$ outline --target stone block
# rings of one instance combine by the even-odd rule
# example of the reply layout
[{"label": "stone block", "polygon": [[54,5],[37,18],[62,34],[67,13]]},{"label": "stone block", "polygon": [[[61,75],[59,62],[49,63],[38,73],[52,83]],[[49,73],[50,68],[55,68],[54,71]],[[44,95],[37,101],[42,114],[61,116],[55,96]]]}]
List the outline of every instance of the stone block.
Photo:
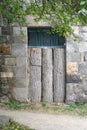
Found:
[{"label": "stone block", "polygon": [[67,81],[65,82],[70,83],[78,83],[82,82],[82,80],[79,75],[67,75],[66,77]]},{"label": "stone block", "polygon": [[67,62],[80,62],[81,60],[81,54],[79,53],[67,53],[67,57],[66,58]]},{"label": "stone block", "polygon": [[13,66],[9,66],[1,65],[1,72],[13,72]]},{"label": "stone block", "polygon": [[14,58],[5,58],[5,65],[8,66],[15,66],[16,64],[16,59]]},{"label": "stone block", "polygon": [[87,52],[87,42],[80,42],[79,45],[79,52]]},{"label": "stone block", "polygon": [[28,87],[24,88],[18,88],[14,87],[12,94],[14,98],[15,99],[20,101],[21,102],[27,102],[28,98]]},{"label": "stone block", "polygon": [[67,74],[77,74],[78,70],[78,66],[77,62],[68,62],[66,66],[66,70]]},{"label": "stone block", "polygon": [[7,41],[7,36],[0,36],[0,45],[2,43],[6,43]]},{"label": "stone block", "polygon": [[70,53],[75,53],[79,51],[79,46],[78,42],[67,42],[66,47],[66,51]]},{"label": "stone block", "polygon": [[3,94],[0,96],[7,95],[8,95],[9,90],[9,86],[8,83],[7,78],[3,78],[5,77],[1,78],[0,79],[0,94]]},{"label": "stone block", "polygon": [[14,36],[13,37],[12,36],[13,40],[14,43],[23,44],[21,43],[27,44],[28,42],[27,36]]},{"label": "stone block", "polygon": [[84,103],[87,103],[87,94],[86,96],[83,92],[82,94],[77,96],[77,100],[75,101],[78,103],[82,103],[80,102]]},{"label": "stone block", "polygon": [[0,89],[0,91],[4,94],[2,95],[7,95],[9,91],[9,88],[8,83],[6,83],[2,82]]},{"label": "stone block", "polygon": [[0,72],[2,72],[2,66],[0,64]]},{"label": "stone block", "polygon": [[83,83],[85,84],[80,84],[80,87],[83,92],[87,95],[87,82]]},{"label": "stone block", "polygon": [[7,84],[7,78],[6,77],[2,77],[1,79],[0,77],[0,82],[5,85]]},{"label": "stone block", "polygon": [[78,64],[78,72],[81,74],[86,75],[87,73],[87,63],[85,62]]},{"label": "stone block", "polygon": [[13,76],[13,72],[0,72],[1,78],[12,78]]},{"label": "stone block", "polygon": [[87,26],[84,26],[80,28],[80,32],[87,32]]},{"label": "stone block", "polygon": [[[81,83],[79,84],[73,84],[72,83],[73,87],[74,92],[73,90],[74,94],[76,94],[76,98],[77,97],[83,93],[82,87]],[[83,84],[83,86],[84,86],[84,85]]]},{"label": "stone block", "polygon": [[20,77],[15,77],[14,81],[15,83],[15,87],[17,88],[21,88],[19,89],[27,87],[28,83],[28,80],[25,76],[24,78]]},{"label": "stone block", "polygon": [[26,66],[21,67],[19,66],[20,67],[15,67],[13,68],[14,76],[15,77],[26,77],[27,75],[27,71]]},{"label": "stone block", "polygon": [[[4,115],[0,115],[0,125],[3,125],[1,124],[5,125],[9,123],[10,117]],[[2,129],[2,128],[1,127],[1,129]]]},{"label": "stone block", "polygon": [[87,83],[87,75],[82,75],[83,82],[86,83]]},{"label": "stone block", "polygon": [[79,103],[84,102],[82,103],[87,103],[87,84],[80,84],[76,83],[78,84],[74,83],[76,84],[72,83],[68,83],[66,87],[66,103],[70,104],[71,103]]},{"label": "stone block", "polygon": [[[12,90],[14,86],[15,88],[15,85],[14,78],[12,77],[2,77],[0,78],[1,84],[1,90],[4,94],[9,96],[9,95]],[[11,96],[10,95],[10,97],[11,97]]]},{"label": "stone block", "polygon": [[81,61],[79,62],[84,62],[85,60],[84,56],[84,52],[82,52],[81,55]]},{"label": "stone block", "polygon": [[12,35],[13,30],[12,29],[11,27],[7,27],[3,26],[1,30],[2,30],[2,35]]},{"label": "stone block", "polygon": [[69,104],[74,103],[76,100],[76,95],[74,93],[74,84],[69,83],[67,84],[66,85],[66,103]]},{"label": "stone block", "polygon": [[0,29],[0,37],[2,35],[1,30],[1,26]]},{"label": "stone block", "polygon": [[9,95],[11,91],[15,85],[14,86],[14,82],[13,78],[9,77],[11,78],[5,77],[1,77],[0,79],[0,83],[1,85],[0,90],[3,94],[4,95],[10,96]]},{"label": "stone block", "polygon": [[10,55],[11,53],[11,44],[10,44],[2,43],[4,44],[0,44],[0,54],[6,55]]},{"label": "stone block", "polygon": [[27,66],[27,57],[16,57],[16,66],[20,66],[19,67],[23,66]]},{"label": "stone block", "polygon": [[80,34],[80,40],[83,41],[87,41],[87,32],[84,32]]},{"label": "stone block", "polygon": [[49,22],[41,20],[37,22],[35,22],[35,17],[31,15],[29,15],[25,18],[27,18],[27,21],[28,25],[26,26],[33,27],[51,27],[50,20]]},{"label": "stone block", "polygon": [[6,43],[10,43],[9,44],[13,43],[13,40],[11,36],[7,35],[8,36],[4,35],[2,36],[0,36],[0,44]]},{"label": "stone block", "polygon": [[12,44],[12,55],[15,56],[20,56],[18,57],[22,56],[26,56],[27,54],[27,45],[25,44],[20,44],[22,43],[18,44]]},{"label": "stone block", "polygon": [[[79,26],[72,26],[72,29],[75,35],[75,36],[77,36],[75,37],[73,35],[69,35],[69,37],[68,36],[66,40],[67,42],[75,42],[75,41],[78,41],[78,39],[80,34],[80,27]],[[77,38],[76,37],[77,37]]]},{"label": "stone block", "polygon": [[81,95],[82,91],[79,86],[81,85],[78,84],[68,83],[66,87],[66,103],[68,103],[69,104],[78,102],[79,99],[79,95]]},{"label": "stone block", "polygon": [[77,102],[81,103],[79,102],[87,103],[87,84],[79,84],[77,88],[77,86],[74,86],[74,92],[76,95],[76,102]]},{"label": "stone block", "polygon": [[[0,26],[3,26],[3,19],[1,15],[0,16]],[[3,0],[0,1],[2,2]]]},{"label": "stone block", "polygon": [[37,48],[39,49],[35,48],[31,48],[33,49],[30,49],[30,61],[31,65],[40,65],[41,67],[41,49]]},{"label": "stone block", "polygon": [[0,65],[4,65],[4,58],[2,57],[0,57]]},{"label": "stone block", "polygon": [[27,36],[27,27],[21,27],[23,28],[17,27],[13,27],[13,35],[18,36],[22,36],[20,35],[24,36]]},{"label": "stone block", "polygon": [[84,60],[87,61],[87,52],[85,52],[84,56]]},{"label": "stone block", "polygon": [[77,35],[79,35],[80,31],[80,27],[78,26],[72,26],[73,31],[74,29],[74,34]]}]

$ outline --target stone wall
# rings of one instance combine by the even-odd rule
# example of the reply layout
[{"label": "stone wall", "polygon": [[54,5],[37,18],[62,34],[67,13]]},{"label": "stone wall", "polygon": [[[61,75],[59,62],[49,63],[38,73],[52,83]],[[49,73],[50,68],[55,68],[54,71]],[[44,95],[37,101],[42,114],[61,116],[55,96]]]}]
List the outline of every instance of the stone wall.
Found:
[{"label": "stone wall", "polygon": [[[27,35],[27,27],[22,27],[22,31],[21,32],[19,27],[15,27],[11,28],[1,26],[0,29],[0,101],[5,102],[3,101],[8,101],[8,97],[17,99],[18,100],[23,101],[27,101],[29,97],[29,73],[27,73],[28,69],[31,69],[29,68],[28,53],[28,49],[27,42],[28,44]],[[73,37],[69,37],[71,38],[67,39],[66,46],[66,94],[65,92],[66,98],[65,100],[67,104],[75,102],[75,103],[82,102],[87,102],[87,27],[74,27],[75,32],[77,36],[79,36],[80,37],[76,40],[73,40]],[[38,61],[34,61],[36,65],[37,63],[38,65]],[[34,59],[31,60],[32,64]]]},{"label": "stone wall", "polygon": [[81,102],[87,102],[87,27],[74,27],[75,32],[78,37],[77,41],[73,40],[72,38],[68,39],[67,38],[66,49],[66,67],[67,65],[66,72],[66,101],[67,103],[71,103],[76,102],[76,103]]},{"label": "stone wall", "polygon": [[3,103],[4,100],[8,100],[8,97],[18,99],[16,100],[26,101],[28,97],[28,90],[27,67],[27,28],[25,27],[24,26],[21,30],[21,32],[19,27],[15,27],[11,28],[1,26],[0,29],[0,99]]}]

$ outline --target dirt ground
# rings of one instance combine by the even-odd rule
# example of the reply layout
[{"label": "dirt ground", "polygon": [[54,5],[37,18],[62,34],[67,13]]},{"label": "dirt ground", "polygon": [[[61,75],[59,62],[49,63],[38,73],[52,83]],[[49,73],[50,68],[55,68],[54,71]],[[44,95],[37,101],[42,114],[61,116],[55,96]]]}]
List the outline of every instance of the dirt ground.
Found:
[{"label": "dirt ground", "polygon": [[16,121],[23,124],[32,127],[30,128],[35,128],[35,130],[87,130],[87,117],[82,117],[71,115],[58,115],[58,114],[56,115],[43,113],[31,112],[26,111],[22,110],[18,111],[19,110],[9,110],[1,109],[0,107],[0,115],[5,115],[9,116]]}]

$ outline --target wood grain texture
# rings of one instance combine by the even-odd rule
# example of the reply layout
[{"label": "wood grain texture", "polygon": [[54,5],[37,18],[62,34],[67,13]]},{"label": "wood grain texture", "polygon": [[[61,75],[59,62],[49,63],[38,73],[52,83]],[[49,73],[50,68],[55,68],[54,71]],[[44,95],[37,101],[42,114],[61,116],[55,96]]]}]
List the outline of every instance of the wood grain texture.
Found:
[{"label": "wood grain texture", "polygon": [[65,50],[62,48],[57,48],[59,49],[54,49],[54,102],[61,103],[59,102],[64,102],[65,90]]},{"label": "wood grain texture", "polygon": [[43,73],[42,71],[42,80],[43,78],[42,83],[43,97],[43,101],[51,103],[53,102],[53,77],[52,70],[53,72],[52,68],[53,70],[52,63],[52,49],[43,49],[43,53],[42,51],[43,55],[42,68]]},{"label": "wood grain texture", "polygon": [[41,100],[41,50],[39,49],[29,49],[29,70],[28,68],[29,74],[29,99],[33,102],[40,102]]}]

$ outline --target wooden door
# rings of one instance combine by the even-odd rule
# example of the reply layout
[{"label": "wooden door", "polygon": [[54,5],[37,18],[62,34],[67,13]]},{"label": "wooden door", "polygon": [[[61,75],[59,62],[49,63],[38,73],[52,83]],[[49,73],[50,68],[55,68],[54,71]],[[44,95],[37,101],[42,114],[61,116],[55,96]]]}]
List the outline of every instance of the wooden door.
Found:
[{"label": "wooden door", "polygon": [[60,103],[58,102],[64,102],[65,94],[65,53],[64,38],[61,37],[60,39],[59,35],[57,38],[57,35],[53,35],[49,36],[50,34],[47,33],[46,29],[44,30],[43,28],[41,29],[40,30],[35,28],[35,32],[33,27],[33,29],[30,28],[29,37],[29,58],[29,67],[28,65],[29,73],[29,99],[33,102],[40,102],[42,101],[51,103],[54,102]]}]

